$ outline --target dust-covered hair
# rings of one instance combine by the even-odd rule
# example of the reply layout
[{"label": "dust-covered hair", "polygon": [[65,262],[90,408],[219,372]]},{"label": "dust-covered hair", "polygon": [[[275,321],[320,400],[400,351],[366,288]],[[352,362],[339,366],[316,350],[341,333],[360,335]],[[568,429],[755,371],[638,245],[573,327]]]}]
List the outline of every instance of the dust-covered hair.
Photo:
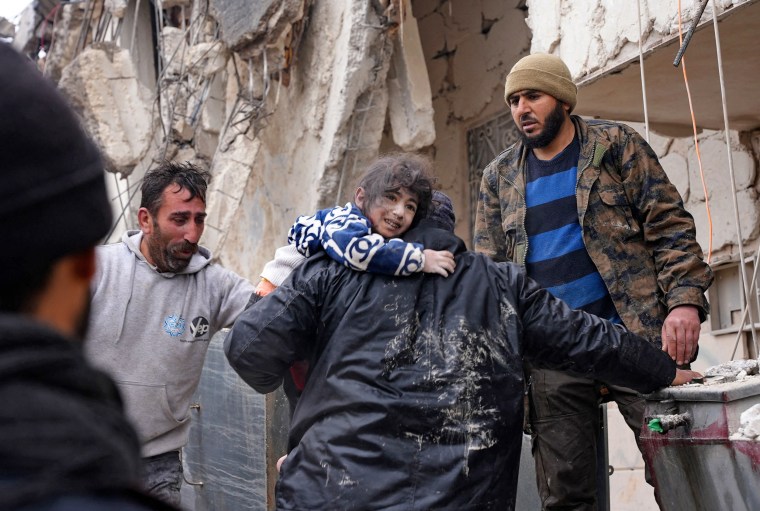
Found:
[{"label": "dust-covered hair", "polygon": [[140,207],[145,207],[154,218],[157,214],[162,204],[163,192],[169,185],[176,184],[182,189],[190,191],[190,201],[197,196],[205,203],[207,186],[211,176],[209,172],[201,169],[189,162],[181,163],[166,161],[157,167],[147,172],[143,179],[141,189],[142,193]]},{"label": "dust-covered hair", "polygon": [[365,215],[369,208],[374,205],[388,192],[397,192],[404,187],[417,198],[418,206],[411,226],[416,226],[419,221],[427,216],[430,206],[434,182],[432,162],[427,156],[411,153],[391,153],[379,157],[370,164],[358,184],[364,191],[365,197]]}]

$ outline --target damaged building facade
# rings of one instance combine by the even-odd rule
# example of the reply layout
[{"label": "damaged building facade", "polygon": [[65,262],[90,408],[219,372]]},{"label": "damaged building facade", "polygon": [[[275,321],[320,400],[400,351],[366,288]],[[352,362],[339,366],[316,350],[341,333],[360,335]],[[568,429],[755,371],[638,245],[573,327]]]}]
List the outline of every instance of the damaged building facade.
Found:
[{"label": "damaged building facade", "polygon": [[[125,229],[135,227],[141,176],[160,160],[193,161],[212,172],[204,243],[223,265],[253,280],[285,238],[296,215],[351,200],[357,176],[377,153],[394,150],[421,151],[435,158],[440,188],[452,197],[457,215],[457,233],[470,244],[478,186],[484,165],[518,137],[503,98],[504,78],[517,59],[531,52],[549,52],[564,58],[580,87],[576,114],[626,121],[646,136],[697,222],[698,238],[717,274],[710,296],[712,315],[703,327],[698,369],[736,358],[756,358],[758,354],[743,306],[750,301],[753,321],[759,322],[755,287],[742,295],[742,279],[751,280],[760,237],[758,161],[760,154],[760,97],[750,88],[760,79],[760,62],[752,44],[760,16],[758,0],[718,0],[709,3],[685,55],[696,120],[697,152],[682,69],[671,64],[679,46],[679,4],[684,33],[699,12],[701,1],[509,0],[96,0],[63,2],[36,0],[21,17],[13,44],[38,60],[39,67],[67,94],[106,157],[113,203],[118,218],[110,239],[117,240]],[[272,462],[282,449],[281,431],[269,426],[286,421],[273,396],[265,403],[227,373],[222,378],[236,392],[234,399],[220,390],[219,399],[206,397],[202,384],[192,442],[214,442],[211,432],[242,427],[235,422],[220,426],[221,405],[261,411],[260,429],[239,431],[229,458],[250,452],[237,492],[250,491],[250,509],[271,501]],[[644,481],[642,459],[618,413],[609,411],[612,510],[654,509],[654,500]],[[212,457],[190,466],[188,490],[198,509],[233,498],[216,484]],[[716,15],[721,39],[729,132],[726,136],[713,22]],[[212,345],[208,363],[215,373],[225,373],[223,356]],[[742,259],[748,271],[738,271]]]}]

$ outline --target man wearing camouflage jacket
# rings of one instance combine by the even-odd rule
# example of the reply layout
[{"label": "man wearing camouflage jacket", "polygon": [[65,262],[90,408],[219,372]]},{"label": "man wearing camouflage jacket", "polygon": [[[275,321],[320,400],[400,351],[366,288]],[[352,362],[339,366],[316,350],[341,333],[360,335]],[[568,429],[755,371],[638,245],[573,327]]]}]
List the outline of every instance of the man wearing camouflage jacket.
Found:
[{"label": "man wearing camouflage jacket", "polygon": [[[583,119],[569,115],[576,103],[576,89],[567,66],[557,57],[537,53],[519,60],[506,79],[505,98],[523,140],[506,149],[483,171],[474,236],[474,248],[497,261],[512,261],[525,266],[529,276],[572,306],[617,322],[658,344],[680,365],[695,359],[701,323],[709,312],[704,293],[713,280],[710,267],[703,261],[692,218],[646,141],[630,127],[611,121]],[[631,390],[548,370],[531,370],[530,417],[538,488],[544,509],[596,510],[596,442],[600,432],[598,405],[602,399],[616,401],[625,420],[638,438],[643,421],[644,400]]]}]

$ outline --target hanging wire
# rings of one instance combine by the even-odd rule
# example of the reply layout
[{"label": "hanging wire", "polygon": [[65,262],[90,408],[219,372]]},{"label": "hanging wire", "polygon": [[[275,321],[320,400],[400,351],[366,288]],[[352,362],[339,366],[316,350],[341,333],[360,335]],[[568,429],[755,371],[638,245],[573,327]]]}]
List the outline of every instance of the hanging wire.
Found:
[{"label": "hanging wire", "polygon": [[101,10],[97,21],[95,25],[95,28],[93,36],[93,42],[101,42],[104,40],[107,33],[107,29],[111,22],[112,16],[111,12],[107,10]]},{"label": "hanging wire", "polygon": [[[708,224],[708,244],[707,259],[708,265],[711,261],[713,244],[713,225],[708,193],[706,183],[705,175],[702,162],[696,121],[687,73],[686,58],[682,53],[680,60],[688,101],[693,131],[693,136],[701,181],[705,200],[705,205]],[[681,1],[678,1],[678,19],[679,41],[683,46],[683,35],[682,20]]]},{"label": "hanging wire", "polygon": [[[127,176],[124,177],[127,189],[123,192],[121,191],[120,180],[116,173],[112,173],[114,183],[115,183],[120,210],[123,212],[122,217],[125,223],[126,228],[129,229],[128,220],[131,216],[131,205],[128,199],[125,203],[124,196],[125,194],[129,199],[129,184]],[[107,243],[110,236],[110,235],[103,241]]]},{"label": "hanging wire", "polygon": [[642,42],[643,36],[641,21],[641,0],[637,0],[638,27],[639,31],[639,39],[638,43],[639,53],[640,71],[643,105],[645,129],[645,134],[647,142],[650,142],[649,130],[649,123],[648,108],[646,86],[645,73],[644,69],[643,46]]},{"label": "hanging wire", "polygon": [[[715,0],[711,0],[713,15],[713,26],[714,30],[719,76],[724,125],[724,129],[731,185],[735,219],[737,231],[739,254],[740,269],[742,280],[742,290],[745,303],[750,304],[750,299],[752,295],[750,290],[751,286],[747,278],[747,272],[745,267],[744,250],[738,204],[738,200],[730,139],[729,124],[725,86],[720,38]],[[750,324],[750,329],[756,357],[760,356],[758,353],[757,334],[755,327],[754,314],[753,307],[748,307],[748,313]]]},{"label": "hanging wire", "polygon": [[399,17],[400,31],[400,39],[401,47],[404,48],[404,30],[405,14],[406,0],[398,0]]},{"label": "hanging wire", "polygon": [[254,84],[253,67],[253,63],[252,58],[247,58],[248,76],[248,82],[247,86],[248,90],[248,96],[249,102],[254,103]]},{"label": "hanging wire", "polygon": [[83,20],[74,54],[77,55],[82,51],[83,51],[86,44],[87,36],[90,29],[90,25],[92,21],[93,11],[93,6],[94,0],[86,0],[85,12],[83,18]]},{"label": "hanging wire", "polygon": [[[118,226],[119,222],[123,219],[128,225],[127,216],[129,205],[136,195],[140,188],[141,181],[139,179],[137,182],[127,186],[127,191],[129,192],[127,196],[127,202],[126,200],[127,207],[122,208],[120,214],[114,220],[111,228],[105,238],[106,242],[110,239],[113,234]],[[129,187],[133,187],[132,191]]]},{"label": "hanging wire", "polygon": [[264,91],[262,95],[262,100],[266,100],[269,92],[271,83],[270,80],[268,66],[268,61],[267,52],[265,46],[263,53],[263,65],[264,87]]},{"label": "hanging wire", "polygon": [[[739,327],[734,344],[733,350],[731,356],[731,360],[734,360],[739,343],[742,337],[744,326],[745,326],[750,306],[749,300],[744,307]],[[751,296],[758,291],[756,284],[757,282],[758,270],[760,267],[760,250],[756,252],[753,264],[754,268],[750,289],[750,296]]]}]

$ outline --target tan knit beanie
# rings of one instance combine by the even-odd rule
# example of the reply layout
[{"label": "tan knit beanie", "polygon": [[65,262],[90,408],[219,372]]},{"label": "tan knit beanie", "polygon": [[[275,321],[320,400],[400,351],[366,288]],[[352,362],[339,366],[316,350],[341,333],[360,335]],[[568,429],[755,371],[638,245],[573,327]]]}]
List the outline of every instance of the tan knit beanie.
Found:
[{"label": "tan knit beanie", "polygon": [[573,81],[569,70],[564,62],[560,58],[553,55],[539,53],[526,56],[517,62],[512,68],[506,79],[505,88],[505,102],[513,93],[523,90],[535,90],[543,92],[570,106],[570,112],[574,109],[577,99],[577,88]]}]

